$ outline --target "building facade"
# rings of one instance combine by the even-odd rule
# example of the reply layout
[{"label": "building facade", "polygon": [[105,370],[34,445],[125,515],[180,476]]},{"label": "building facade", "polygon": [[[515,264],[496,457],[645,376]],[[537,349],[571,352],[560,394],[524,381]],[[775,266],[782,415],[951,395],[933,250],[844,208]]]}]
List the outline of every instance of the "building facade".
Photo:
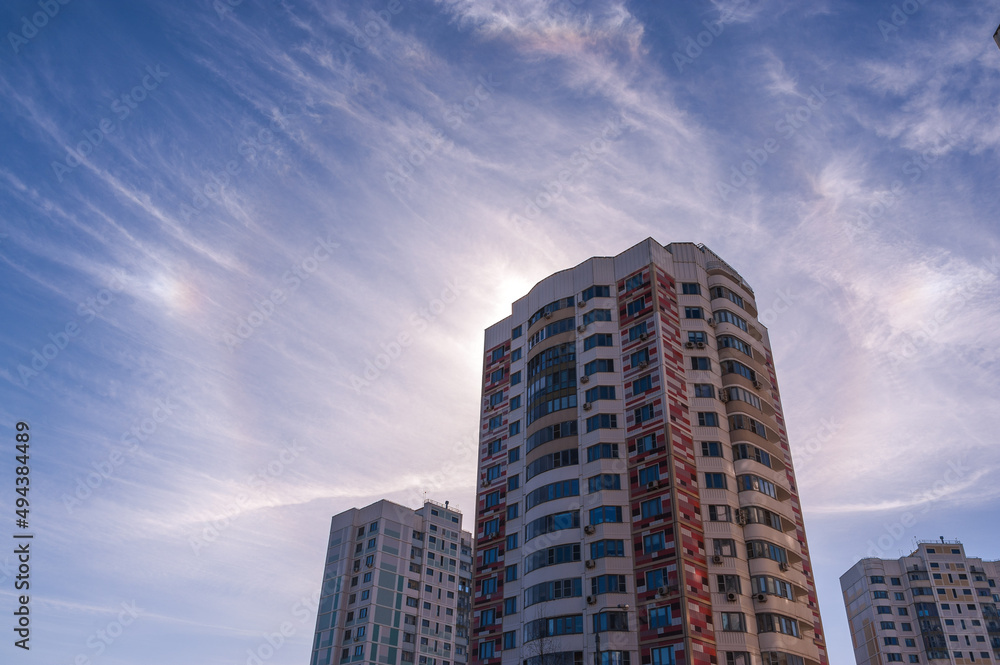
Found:
[{"label": "building facade", "polygon": [[870,558],[861,560],[842,576],[840,580],[848,616],[857,665],[879,665],[892,662],[953,664],[992,663],[1000,661],[1000,590],[996,587],[1000,576],[1000,562],[967,557],[961,542],[941,540],[922,543],[908,556],[893,560]]},{"label": "building facade", "polygon": [[732,267],[704,246],[684,242],[663,246],[650,238],[615,257],[596,257],[544,279],[512,306],[512,315],[485,330],[473,610],[473,661],[478,665],[760,665],[815,665],[828,663],[812,571],[767,330],[758,320],[753,290]]},{"label": "building facade", "polygon": [[356,663],[391,665],[465,665],[468,661],[471,604],[470,600],[473,547],[471,533],[462,530],[462,514],[450,506],[427,500],[417,511],[382,499],[364,508],[348,510],[333,517],[332,521],[312,654],[311,665]]}]

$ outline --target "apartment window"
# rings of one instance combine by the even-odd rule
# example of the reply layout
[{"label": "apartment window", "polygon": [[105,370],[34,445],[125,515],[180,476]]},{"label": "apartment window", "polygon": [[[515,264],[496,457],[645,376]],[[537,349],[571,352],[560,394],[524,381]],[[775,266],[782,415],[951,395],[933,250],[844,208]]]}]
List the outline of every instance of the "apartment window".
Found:
[{"label": "apartment window", "polygon": [[705,488],[723,489],[727,489],[727,483],[725,474],[721,473],[705,473]]},{"label": "apartment window", "polygon": [[642,334],[643,335],[647,334],[647,323],[648,322],[644,321],[640,323],[630,327],[629,330],[629,341],[635,341],[642,338]]},{"label": "apartment window", "polygon": [[895,630],[895,622],[891,621],[881,621],[880,626],[881,630]]},{"label": "apartment window", "polygon": [[490,376],[490,383],[496,383],[503,380],[505,372],[505,368],[500,368],[493,371]]},{"label": "apartment window", "polygon": [[520,433],[521,427],[520,421],[516,421],[509,424],[509,436],[512,437]]},{"label": "apartment window", "polygon": [[877,614],[887,614],[892,615],[892,608],[887,606],[877,606],[876,609]]},{"label": "apartment window", "polygon": [[660,479],[659,472],[659,464],[654,464],[654,465],[639,469],[638,477],[640,486],[645,485],[649,483],[658,481]]},{"label": "apartment window", "polygon": [[716,321],[723,323],[729,323],[736,326],[745,332],[748,332],[747,321],[727,310],[716,310],[713,315]]},{"label": "apartment window", "polygon": [[731,335],[721,335],[716,338],[719,348],[734,348],[751,357],[753,357],[751,346],[746,342],[741,339]]},{"label": "apartment window", "polygon": [[590,525],[593,525],[610,522],[614,522],[618,523],[622,522],[622,510],[621,506],[603,506],[589,510]]},{"label": "apartment window", "polygon": [[746,624],[745,615],[740,612],[724,612],[721,614],[722,622],[721,630],[725,632],[746,632]]},{"label": "apartment window", "polygon": [[502,415],[498,415],[490,418],[488,425],[489,429],[492,430],[499,428],[502,424],[503,419]]},{"label": "apartment window", "polygon": [[499,453],[502,448],[502,439],[498,439],[487,444],[487,455],[493,455]]},{"label": "apartment window", "polygon": [[509,631],[504,633],[503,634],[503,650],[514,649],[516,646],[516,631]]},{"label": "apartment window", "polygon": [[659,532],[652,534],[643,537],[643,551],[647,553],[659,551],[665,549],[663,534]]},{"label": "apartment window", "polygon": [[701,292],[699,283],[681,283],[682,290],[682,294],[687,295],[700,295]]},{"label": "apartment window", "polygon": [[508,477],[507,483],[507,487],[508,491],[514,490],[519,488],[519,483],[520,477],[518,473]]},{"label": "apartment window", "polygon": [[364,645],[359,645],[355,647],[354,652],[354,656],[357,657],[363,657],[364,655]]},{"label": "apartment window", "polygon": [[709,358],[705,357],[691,357],[691,369],[696,370],[711,370],[711,363]]},{"label": "apartment window", "polygon": [[362,582],[365,583],[371,582],[372,578],[372,573],[370,572],[366,572],[363,576]]},{"label": "apartment window", "polygon": [[485,521],[483,527],[483,533],[486,538],[492,537],[499,533],[499,519],[497,518]]},{"label": "apartment window", "polygon": [[613,359],[600,359],[600,358],[584,364],[584,373],[589,376],[596,373],[605,372],[614,372],[614,363]]},{"label": "apartment window", "polygon": [[515,503],[507,507],[507,519],[510,520],[519,517],[519,504]]},{"label": "apartment window", "polygon": [[602,540],[591,544],[591,559],[596,559],[606,557],[625,557],[625,548],[623,540],[611,540]]},{"label": "apartment window", "polygon": [[676,665],[675,649],[682,653],[682,647],[672,646],[668,646],[651,649],[651,665]]},{"label": "apartment window", "polygon": [[671,608],[669,605],[665,607],[660,607],[649,610],[649,627],[652,629],[660,628],[668,626],[672,624]]},{"label": "apartment window", "polygon": [[610,347],[614,346],[613,335],[605,333],[599,333],[585,338],[583,343],[585,351],[599,346]]},{"label": "apartment window", "polygon": [[[485,500],[485,508],[489,509],[490,508],[499,504],[500,500],[500,492],[501,491],[497,490],[486,495]],[[430,542],[435,542],[432,536]]]},{"label": "apartment window", "polygon": [[482,641],[479,645],[479,657],[482,659],[486,659],[493,658],[495,654],[495,641]]},{"label": "apartment window", "polygon": [[647,434],[634,440],[636,454],[649,451],[655,448],[655,434]]},{"label": "apartment window", "polygon": [[509,551],[518,548],[518,533],[507,535],[506,540],[506,545],[505,549]]},{"label": "apartment window", "polygon": [[418,607],[419,604],[417,598],[407,597],[406,600],[406,605],[409,607]]},{"label": "apartment window", "polygon": [[701,307],[685,307],[684,310],[685,315],[685,319],[704,319],[703,311]]},{"label": "apartment window", "polygon": [[645,519],[658,516],[662,514],[662,503],[660,497],[640,503],[640,508],[642,519]]},{"label": "apartment window", "polygon": [[594,322],[601,321],[612,321],[611,309],[596,309],[588,312],[583,315],[582,320],[583,325],[588,325]]},{"label": "apartment window", "polygon": [[497,581],[496,577],[491,577],[486,579],[482,580],[481,587],[481,591],[483,595],[489,595],[497,592]]},{"label": "apartment window", "polygon": [[736,550],[735,539],[713,539],[713,554],[720,556],[735,556]]},{"label": "apartment window", "polygon": [[510,384],[511,386],[519,384],[521,381],[521,371],[517,371],[510,375]]},{"label": "apartment window", "polygon": [[722,457],[722,447],[720,442],[702,442],[702,455],[708,457]]},{"label": "apartment window", "polygon": [[511,582],[517,580],[518,578],[517,564],[513,564],[506,567],[505,570],[505,582]]},{"label": "apartment window", "polygon": [[899,646],[899,638],[892,636],[887,636],[883,638],[884,646]]},{"label": "apartment window", "polygon": [[520,360],[522,356],[522,348],[519,347],[511,351],[511,360],[512,362]]},{"label": "apartment window", "polygon": [[888,591],[876,590],[872,592],[873,594],[873,598],[878,599],[888,599]]},{"label": "apartment window", "polygon": [[800,636],[798,624],[797,620],[779,614],[765,613],[757,615],[757,621],[758,633],[776,632],[796,637]]},{"label": "apartment window", "polygon": [[688,341],[695,344],[700,343],[705,343],[707,340],[706,333],[698,331],[689,331],[688,334]]},{"label": "apartment window", "polygon": [[630,359],[630,366],[634,368],[642,366],[649,363],[649,349],[642,349],[631,354]]},{"label": "apartment window", "polygon": [[599,595],[607,593],[624,593],[627,591],[626,586],[626,575],[611,574],[598,576],[591,579],[591,593],[594,595]]},{"label": "apartment window", "polygon": [[619,611],[609,611],[605,612],[601,612],[593,616],[593,632],[620,631],[628,631],[628,613]]},{"label": "apartment window", "polygon": [[717,413],[712,412],[698,412],[698,425],[708,427],[718,427],[719,422]]},{"label": "apartment window", "polygon": [[715,395],[714,387],[710,384],[694,384],[694,397],[713,398]]},{"label": "apartment window", "polygon": [[737,594],[741,593],[741,588],[740,577],[737,575],[717,575],[717,591],[720,593],[727,593],[732,592]]},{"label": "apartment window", "polygon": [[617,428],[617,414],[599,414],[586,419],[587,432],[594,431],[600,429],[613,429]]},{"label": "apartment window", "polygon": [[511,616],[517,613],[517,599],[518,598],[514,597],[504,599],[504,616]]},{"label": "apartment window", "polygon": [[644,296],[627,303],[626,308],[627,315],[630,317],[634,316],[638,314],[648,306]]},{"label": "apartment window", "polygon": [[523,326],[519,325],[518,326],[512,329],[511,339],[515,339],[521,336],[522,334],[522,327]]},{"label": "apartment window", "polygon": [[640,273],[629,278],[625,282],[625,290],[628,291],[638,288],[644,285],[643,273]]},{"label": "apartment window", "polygon": [[727,505],[709,505],[709,521],[722,522],[731,522],[732,520],[731,507]]},{"label": "apartment window", "polygon": [[502,465],[497,464],[487,468],[486,473],[486,480],[488,483],[493,481],[500,477],[501,473]]},{"label": "apartment window", "polygon": [[637,426],[654,418],[654,412],[653,405],[649,404],[634,410],[634,419]]},{"label": "apartment window", "polygon": [[619,474],[601,474],[588,479],[588,492],[591,493],[606,490],[621,490],[621,479]]},{"label": "apartment window", "polygon": [[515,447],[508,450],[508,463],[512,463],[518,461],[520,458],[520,447]]},{"label": "apartment window", "polygon": [[491,356],[491,362],[496,362],[504,357],[505,351],[505,347],[500,347],[493,350]]},{"label": "apartment window", "polygon": [[604,285],[594,285],[582,291],[581,300],[585,302],[595,297],[610,297],[610,286]]},{"label": "apartment window", "polygon": [[604,399],[616,399],[616,391],[615,386],[597,386],[586,391],[585,396],[585,402],[595,402]]},{"label": "apartment window", "polygon": [[632,392],[634,396],[648,391],[652,389],[652,375],[647,375],[633,381],[632,386]]}]

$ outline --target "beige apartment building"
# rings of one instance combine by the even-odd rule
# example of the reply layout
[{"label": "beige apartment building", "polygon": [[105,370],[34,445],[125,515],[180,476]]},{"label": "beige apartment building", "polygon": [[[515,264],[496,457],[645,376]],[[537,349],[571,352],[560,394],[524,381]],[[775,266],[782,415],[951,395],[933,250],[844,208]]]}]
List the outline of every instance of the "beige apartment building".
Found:
[{"label": "beige apartment building", "polygon": [[342,665],[348,663],[392,665],[466,665],[468,657],[473,542],[470,532],[462,530],[462,515],[456,508],[426,500],[421,508],[415,510],[383,499],[364,508],[348,510],[333,516],[310,665]]},{"label": "beige apartment building", "polygon": [[511,315],[486,329],[483,369],[473,610],[472,661],[478,665],[819,665],[828,661],[805,529],[768,333],[752,288],[731,265],[703,245],[675,243],[664,246],[650,238],[616,256],[596,257],[545,278],[512,305]]},{"label": "beige apartment building", "polygon": [[967,557],[962,542],[942,540],[921,542],[910,555],[894,560],[867,558],[860,561],[844,574],[840,579],[848,616],[857,665],[878,665],[895,662],[965,665],[1000,662],[1000,620],[997,609],[1000,598],[997,582],[1000,578],[1000,562]]}]

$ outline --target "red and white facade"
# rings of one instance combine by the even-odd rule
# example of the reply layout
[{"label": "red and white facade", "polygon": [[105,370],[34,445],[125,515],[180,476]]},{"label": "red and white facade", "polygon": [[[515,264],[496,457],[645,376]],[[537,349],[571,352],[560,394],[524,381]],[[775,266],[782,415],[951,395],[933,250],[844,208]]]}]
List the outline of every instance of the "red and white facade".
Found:
[{"label": "red and white facade", "polygon": [[758,321],[753,292],[737,272],[704,246],[682,243],[663,246],[650,238],[615,257],[596,257],[544,279],[512,306],[512,315],[486,330],[476,524],[471,661],[485,665],[710,665],[820,665],[828,662],[800,506],[766,329]]}]

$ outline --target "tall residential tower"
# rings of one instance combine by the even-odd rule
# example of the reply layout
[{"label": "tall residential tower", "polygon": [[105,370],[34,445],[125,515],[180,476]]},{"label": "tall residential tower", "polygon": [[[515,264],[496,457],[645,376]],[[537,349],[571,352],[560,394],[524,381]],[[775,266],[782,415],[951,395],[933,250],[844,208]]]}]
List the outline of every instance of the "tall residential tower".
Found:
[{"label": "tall residential tower", "polygon": [[485,330],[473,610],[473,661],[486,665],[759,665],[816,665],[828,663],[818,603],[767,330],[760,323],[752,289],[732,267],[704,246],[682,242],[663,246],[650,238],[614,257],[596,257],[544,279],[512,306],[512,315]]},{"label": "tall residential tower", "polygon": [[938,541],[920,542],[909,556],[893,560],[870,558],[861,560],[840,578],[848,616],[857,665],[881,665],[885,663],[937,663],[941,665],[991,664],[1000,661],[1000,590],[997,586],[1000,575],[1000,562],[968,557],[961,542],[942,539]]},{"label": "tall residential tower", "polygon": [[395,665],[465,665],[468,661],[472,551],[471,534],[462,530],[462,514],[453,508],[428,500],[417,511],[382,499],[366,507],[352,509],[333,516],[310,665],[342,665],[348,663]]}]

